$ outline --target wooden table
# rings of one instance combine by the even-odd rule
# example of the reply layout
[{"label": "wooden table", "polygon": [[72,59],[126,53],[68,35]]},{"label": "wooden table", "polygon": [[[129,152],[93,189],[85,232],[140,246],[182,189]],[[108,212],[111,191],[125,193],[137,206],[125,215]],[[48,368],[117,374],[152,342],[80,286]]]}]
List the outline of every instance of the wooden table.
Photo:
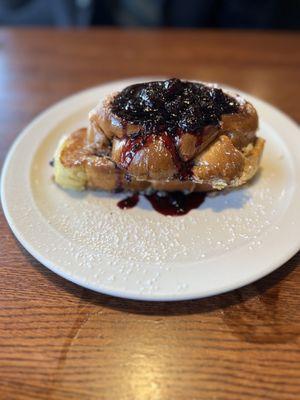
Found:
[{"label": "wooden table", "polygon": [[[146,303],[122,300],[94,293],[74,285],[48,271],[29,255],[15,239],[1,214],[0,268],[0,400],[31,399],[72,399],[76,400],[113,399],[168,399],[239,400],[243,399],[278,400],[300,399],[300,270],[300,253],[281,268],[266,278],[235,292],[203,300],[174,303]],[[300,90],[300,35],[289,33],[182,31],[119,31],[106,29],[95,31],[2,30],[0,34],[0,158],[2,162],[10,145],[19,132],[39,111],[73,92],[110,80],[134,76],[175,76],[221,82],[237,87],[272,103],[300,122],[299,94]]]}]

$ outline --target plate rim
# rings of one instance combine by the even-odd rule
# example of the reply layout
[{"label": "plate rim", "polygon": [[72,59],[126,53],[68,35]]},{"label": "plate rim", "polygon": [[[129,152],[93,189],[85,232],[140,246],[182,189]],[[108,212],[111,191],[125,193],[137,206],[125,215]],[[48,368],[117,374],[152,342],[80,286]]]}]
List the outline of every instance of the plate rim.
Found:
[{"label": "plate rim", "polygon": [[[1,175],[1,201],[4,214],[10,228],[17,239],[27,251],[43,265],[56,274],[80,286],[96,292],[121,298],[128,299],[146,301],[180,301],[208,297],[231,291],[240,288],[258,280],[279,268],[299,251],[300,247],[300,238],[296,241],[294,246],[279,259],[270,263],[268,262],[265,268],[249,275],[249,277],[238,284],[234,281],[231,285],[226,285],[215,290],[209,290],[205,293],[200,294],[196,292],[185,293],[179,292],[169,295],[150,293],[130,293],[130,291],[122,291],[87,283],[71,276],[58,268],[31,245],[15,225],[14,220],[9,210],[6,197],[5,177],[16,148],[32,128],[45,117],[48,113],[77,98],[84,95],[112,85],[121,85],[133,83],[137,81],[145,80],[162,79],[154,77],[137,77],[122,80],[112,81],[80,91],[64,98],[47,108],[37,115],[16,137],[9,149],[4,162]],[[265,106],[269,107],[271,111],[277,113],[278,116],[287,120],[294,125],[295,129],[299,130],[299,126],[293,119],[271,104],[252,95],[226,85],[219,84],[221,87],[238,92],[247,98],[251,97],[260,102]]]}]

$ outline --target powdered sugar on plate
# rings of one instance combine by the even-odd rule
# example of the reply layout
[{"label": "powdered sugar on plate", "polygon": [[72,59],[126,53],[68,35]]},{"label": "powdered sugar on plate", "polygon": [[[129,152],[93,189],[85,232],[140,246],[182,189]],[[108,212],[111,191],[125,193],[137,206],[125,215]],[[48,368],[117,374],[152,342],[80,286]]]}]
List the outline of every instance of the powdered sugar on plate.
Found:
[{"label": "powdered sugar on plate", "polygon": [[[15,233],[23,245],[37,258],[54,271],[70,280],[92,289],[125,297],[153,300],[163,299],[168,300],[198,297],[209,295],[238,287],[262,276],[276,267],[297,248],[297,226],[291,223],[297,212],[297,176],[296,159],[292,152],[295,147],[281,133],[281,127],[290,124],[288,132],[296,128],[291,122],[269,106],[256,99],[248,98],[257,107],[260,117],[260,135],[267,140],[260,172],[249,185],[229,193],[208,197],[200,207],[183,216],[166,217],[153,210],[147,200],[142,198],[137,207],[121,211],[116,204],[125,194],[112,194],[101,192],[74,192],[62,190],[51,179],[52,169],[49,165],[60,137],[65,133],[86,125],[87,111],[108,93],[133,82],[113,84],[93,89],[66,100],[48,111],[25,132],[15,147],[5,169],[5,176],[2,189],[6,205],[5,212]],[[23,169],[19,168],[19,158],[23,156]]]}]

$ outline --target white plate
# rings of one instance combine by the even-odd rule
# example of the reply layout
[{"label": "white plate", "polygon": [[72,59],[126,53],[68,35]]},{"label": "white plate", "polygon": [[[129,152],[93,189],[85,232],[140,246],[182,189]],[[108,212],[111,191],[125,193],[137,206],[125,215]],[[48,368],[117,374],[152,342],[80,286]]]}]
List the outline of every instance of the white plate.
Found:
[{"label": "white plate", "polygon": [[77,193],[61,190],[50,180],[53,171],[49,164],[59,139],[65,133],[87,124],[87,113],[102,97],[112,92],[142,79],[115,82],[87,90],[66,99],[47,110],[35,119],[16,140],[8,155],[3,169],[1,191],[3,208],[10,227],[20,242],[36,259],[56,273],[73,282],[96,291],[126,298],[146,300],[178,300],[204,297],[235,289],[259,279],[277,268],[295,254],[300,247],[299,221],[300,215],[300,159],[299,151],[300,139],[299,128],[293,121],[270,105],[241,92],[257,109],[260,117],[259,135],[267,140],[260,173],[249,186],[228,194],[206,199],[201,207],[182,217],[166,217],[154,211],[146,200],[142,200],[138,206],[129,210],[120,210],[116,205],[117,201],[125,196],[98,192]]}]

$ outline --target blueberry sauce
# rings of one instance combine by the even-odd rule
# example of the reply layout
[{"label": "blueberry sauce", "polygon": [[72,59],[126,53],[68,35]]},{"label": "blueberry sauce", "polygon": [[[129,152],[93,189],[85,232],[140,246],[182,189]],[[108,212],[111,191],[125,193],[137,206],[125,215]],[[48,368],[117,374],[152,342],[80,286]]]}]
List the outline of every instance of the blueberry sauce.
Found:
[{"label": "blueberry sauce", "polygon": [[[151,204],[154,209],[158,212],[166,216],[181,216],[186,214],[193,209],[197,208],[204,202],[205,198],[205,193],[197,193],[195,192],[186,194],[182,192],[178,191],[176,192],[170,192],[163,195],[159,192],[155,192],[149,195],[145,195],[145,197]],[[126,209],[134,207],[138,203],[139,199],[139,194],[134,194],[117,203],[118,207],[122,209]]]},{"label": "blueberry sauce", "polygon": [[124,209],[132,208],[138,203],[139,199],[139,195],[137,194],[132,194],[132,195],[118,202],[117,205],[119,208]]},{"label": "blueberry sauce", "polygon": [[239,106],[235,99],[225,93],[219,88],[209,86],[199,83],[184,81],[176,78],[162,81],[149,82],[128,86],[115,96],[111,104],[112,112],[122,119],[127,123],[137,124],[142,127],[144,132],[149,133],[158,133],[165,131],[175,134],[178,129],[184,132],[196,132],[200,134],[203,127],[210,125],[218,125],[222,115],[237,112]]},{"label": "blueberry sauce", "polygon": [[236,113],[240,107],[236,100],[218,88],[207,86],[203,84],[173,79],[164,81],[148,82],[129,86],[116,95],[111,104],[111,111],[119,117],[125,126],[129,123],[139,125],[137,132],[126,138],[126,142],[122,150],[120,168],[127,169],[138,151],[152,143],[154,136],[159,136],[172,157],[177,170],[176,179],[187,180],[192,176],[191,167],[191,162],[182,160],[178,151],[178,145],[180,137],[187,132],[197,137],[196,146],[200,146],[205,127],[212,126],[219,127],[222,114]]}]

